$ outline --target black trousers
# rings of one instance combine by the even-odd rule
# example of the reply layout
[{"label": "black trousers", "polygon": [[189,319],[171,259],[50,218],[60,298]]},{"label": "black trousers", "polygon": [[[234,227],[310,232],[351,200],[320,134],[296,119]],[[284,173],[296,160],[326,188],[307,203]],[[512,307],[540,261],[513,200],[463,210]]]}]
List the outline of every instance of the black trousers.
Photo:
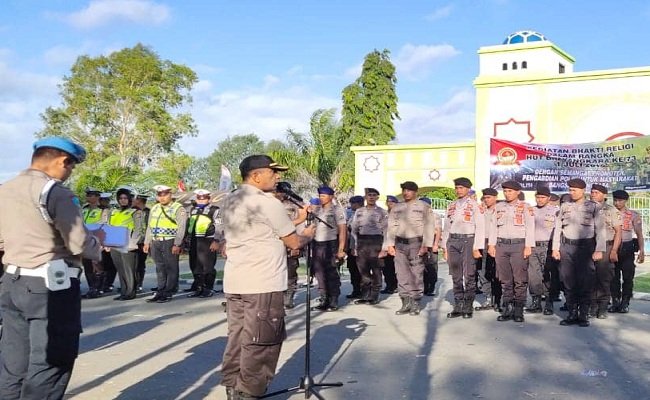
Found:
[{"label": "black trousers", "polygon": [[449,237],[447,244],[447,260],[449,267],[449,273],[452,277],[454,298],[456,302],[466,300],[473,301],[475,297],[476,287],[476,263],[473,255],[474,237],[460,238]]},{"label": "black trousers", "polygon": [[[487,239],[486,242],[485,249],[479,249],[482,257],[476,260],[476,267],[478,280],[481,290],[485,295],[487,299],[493,298],[495,302],[499,304],[502,294],[501,284],[497,277],[495,258],[487,254]],[[485,268],[483,265],[483,259],[485,259]]]},{"label": "black trousers", "polygon": [[97,278],[93,260],[83,258],[82,261],[84,275],[86,279],[89,289],[95,288],[101,289],[103,288],[97,288],[96,285]]},{"label": "black trousers", "polygon": [[635,273],[634,252],[634,246],[633,241],[627,241],[622,243],[618,253],[619,262],[615,263],[614,275],[611,284],[611,296],[618,299],[623,298],[629,301],[633,295],[633,281]]},{"label": "black trousers", "polygon": [[438,278],[438,260],[439,256],[437,252],[430,251],[425,258],[424,265],[424,273],[423,277],[424,283],[424,294],[432,294],[435,290],[435,286],[437,282]]},{"label": "black trousers", "polygon": [[136,253],[137,254],[136,267],[137,287],[139,288],[143,286],[143,281],[146,271],[146,261],[148,254],[143,252],[143,244],[139,244],[138,249]]},{"label": "black trousers", "polygon": [[382,270],[383,260],[378,258],[383,242],[383,235],[365,237],[359,236],[357,245],[358,251],[357,262],[357,266],[361,279],[360,287],[362,295],[366,299],[372,299],[378,297],[382,284]]},{"label": "black trousers", "polygon": [[358,294],[356,293],[361,293],[361,275],[358,266],[358,261],[357,257],[352,255],[349,253],[347,257],[347,261],[346,263],[350,274],[350,278],[351,284],[353,288],[353,293]]},{"label": "black trousers", "polygon": [[595,241],[587,239],[580,244],[574,244],[562,243],[560,247],[560,277],[564,286],[567,305],[570,306],[577,305],[583,308],[588,308],[591,302],[591,295],[595,274],[595,268],[592,256],[595,250]]},{"label": "black trousers", "polygon": [[78,351],[81,328],[81,302],[79,280],[73,277],[70,289],[52,292],[47,289],[43,277],[20,276],[6,273],[0,280],[0,309],[4,320],[2,336],[0,343],[0,399],[7,400],[19,399],[25,400],[62,399],[70,378]]},{"label": "black trousers", "polygon": [[340,276],[336,264],[336,257],[338,246],[338,240],[336,240],[322,242],[316,241],[312,241],[312,266],[314,273],[319,285],[319,293],[321,296],[336,297],[340,296]]},{"label": "black trousers", "polygon": [[217,258],[217,253],[210,250],[210,246],[212,242],[212,238],[195,237],[190,240],[190,250],[189,255],[190,267],[195,279],[195,285],[198,290],[206,289],[211,290],[214,288],[214,284],[216,277],[216,271],[215,266]]},{"label": "black trousers", "polygon": [[156,265],[157,285],[157,296],[170,297],[178,289],[179,270],[179,255],[174,255],[171,251],[174,243],[174,239],[160,241],[152,241],[150,247],[150,253]]},{"label": "black trousers", "polygon": [[99,289],[107,289],[114,284],[115,279],[117,275],[117,270],[111,256],[109,252],[102,251],[101,255],[102,257],[101,264],[102,262],[103,277],[103,282],[102,280],[103,287]]},{"label": "black trousers", "polygon": [[288,280],[288,284],[287,293],[291,294],[295,293],[297,289],[298,275],[297,271],[299,266],[299,256],[293,256],[287,255],[287,262]]},{"label": "black trousers", "polygon": [[387,255],[384,259],[383,275],[387,290],[396,290],[398,285],[395,268],[395,263],[394,256]]}]

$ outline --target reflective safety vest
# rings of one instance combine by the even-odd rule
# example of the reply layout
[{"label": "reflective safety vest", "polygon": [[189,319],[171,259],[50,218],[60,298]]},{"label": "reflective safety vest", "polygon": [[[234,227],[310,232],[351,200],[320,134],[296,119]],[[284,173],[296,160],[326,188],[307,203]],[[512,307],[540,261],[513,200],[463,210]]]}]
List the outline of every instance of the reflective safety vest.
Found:
[{"label": "reflective safety vest", "polygon": [[92,208],[87,206],[82,209],[83,220],[85,224],[93,224],[100,223],[102,218],[102,209],[98,207]]},{"label": "reflective safety vest", "polygon": [[177,211],[183,206],[180,203],[174,202],[166,206],[163,206],[158,203],[153,206],[150,212],[148,224],[153,238],[175,238],[178,230],[178,222],[175,220]]},{"label": "reflective safety vest", "polygon": [[188,224],[188,234],[191,236],[200,237],[213,236],[215,229],[213,222],[214,214],[219,212],[219,208],[209,205],[202,209],[197,207],[192,209]]},{"label": "reflective safety vest", "polygon": [[136,210],[132,208],[128,208],[124,209],[120,209],[112,210],[108,221],[109,225],[116,226],[127,227],[132,232],[135,227],[133,216]]}]

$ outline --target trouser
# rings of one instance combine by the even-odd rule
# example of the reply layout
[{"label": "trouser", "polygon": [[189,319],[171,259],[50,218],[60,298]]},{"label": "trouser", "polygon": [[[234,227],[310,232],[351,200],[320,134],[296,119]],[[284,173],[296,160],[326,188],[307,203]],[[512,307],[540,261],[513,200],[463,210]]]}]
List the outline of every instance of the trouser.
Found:
[{"label": "trouser", "polygon": [[496,255],[495,259],[498,277],[502,287],[502,299],[505,304],[514,300],[523,304],[527,301],[528,267],[528,260],[523,258],[524,243],[511,244],[499,243],[499,239],[497,239],[496,251]]},{"label": "trouser", "polygon": [[425,258],[424,263],[423,283],[424,287],[423,292],[431,294],[435,291],[435,286],[437,282],[438,278],[438,253],[436,252],[429,251]]},{"label": "trouser", "polygon": [[[96,283],[97,279],[96,272],[94,264],[95,262],[89,259],[82,258],[82,262],[84,275],[86,279],[89,289],[96,288]],[[96,289],[102,289],[101,288]]]},{"label": "trouser", "polygon": [[584,239],[577,244],[561,243],[560,248],[560,277],[564,286],[567,305],[571,310],[571,306],[577,305],[587,310],[591,301],[591,294],[595,272],[595,268],[592,256],[595,250],[595,241],[592,239]]},{"label": "trouser", "polygon": [[256,396],[264,394],[274,375],[283,341],[286,337],[284,318],[283,293],[279,292],[254,294],[226,294],[227,305],[228,338],[223,357],[222,368],[222,385]]},{"label": "trouser", "polygon": [[150,253],[156,265],[157,285],[157,295],[163,297],[171,297],[178,287],[179,269],[179,255],[172,254],[172,248],[174,243],[174,239],[160,241],[152,240],[150,247]]},{"label": "trouser", "polygon": [[190,242],[189,260],[190,264],[190,268],[194,276],[195,281],[193,286],[199,291],[204,289],[211,290],[214,288],[214,284],[216,277],[216,271],[215,266],[217,259],[217,253],[210,250],[210,246],[213,238],[193,237]]},{"label": "trouser", "polygon": [[395,261],[394,256],[387,255],[384,259],[384,263],[383,272],[384,280],[386,284],[386,289],[393,290],[397,289],[398,284],[395,269]]},{"label": "trouser", "polygon": [[454,298],[457,303],[466,299],[473,301],[475,297],[476,285],[475,275],[476,273],[476,263],[473,255],[474,237],[450,237],[447,241],[447,260],[449,267],[449,273],[452,277]]},{"label": "trouser", "polygon": [[494,257],[493,257],[488,254],[486,249],[480,249],[481,256],[482,257],[476,260],[476,264],[479,286],[481,290],[489,301],[493,295],[496,302],[501,299],[501,285],[496,275],[496,265]]},{"label": "trouser", "polygon": [[382,284],[382,270],[383,260],[378,258],[382,248],[383,239],[383,235],[369,235],[367,236],[359,235],[357,245],[358,256],[357,257],[357,266],[361,279],[360,288],[364,299],[376,299],[379,295]]},{"label": "trouser", "polygon": [[136,265],[137,255],[135,250],[124,253],[114,249],[111,249],[111,255],[118,274],[120,285],[120,293],[123,297],[130,298],[135,298],[137,289],[136,282]]},{"label": "trouser", "polygon": [[312,263],[314,275],[318,281],[320,296],[337,297],[340,295],[340,277],[336,263],[336,258],[338,242],[336,239],[331,241],[313,241],[312,250]]},{"label": "trouser", "polygon": [[423,278],[424,266],[423,256],[418,254],[422,246],[422,238],[414,238],[406,239],[396,238],[396,245],[395,264],[398,283],[398,292],[400,297],[405,298],[410,298],[414,300],[420,300],[423,294],[424,286]]},{"label": "trouser", "polygon": [[109,287],[113,286],[115,279],[117,275],[117,270],[113,262],[110,252],[102,251],[101,255],[102,257],[101,263],[103,272],[101,274],[103,278],[101,279],[103,287],[99,289],[109,289]]},{"label": "trouser", "polygon": [[0,398],[4,400],[20,399],[25,400],[62,399],[69,381],[78,352],[81,318],[80,286],[78,278],[71,278],[71,288],[58,291],[50,291],[46,288],[44,279],[39,277],[21,276],[5,273],[1,280],[0,291],[0,308],[4,321],[0,349]]},{"label": "trouser", "polygon": [[355,256],[348,254],[346,263],[348,270],[350,274],[350,278],[351,284],[353,288],[353,293],[361,293],[361,277],[358,264],[358,260],[357,256]]},{"label": "trouser", "polygon": [[632,241],[627,241],[622,243],[618,253],[618,261],[615,265],[614,275],[611,285],[611,297],[619,299],[622,297],[628,300],[632,298],[633,294],[633,287],[635,271],[634,254],[634,245]]},{"label": "trouser", "polygon": [[299,256],[293,256],[287,255],[287,261],[288,283],[287,291],[291,296],[295,293],[297,289],[298,275],[297,271],[299,266]]},{"label": "trouser", "polygon": [[613,246],[613,242],[607,242],[606,249],[602,259],[596,262],[595,263],[595,276],[592,294],[592,303],[599,303],[604,304],[605,307],[610,300],[612,281],[614,277],[614,265],[610,260],[610,254]]},{"label": "trouser", "polygon": [[143,244],[139,244],[137,252],[136,271],[137,282],[136,283],[138,288],[142,287],[145,274],[146,270],[146,261],[148,254],[143,251]]},{"label": "trouser", "polygon": [[536,242],[536,246],[532,248],[532,252],[528,262],[528,288],[531,296],[537,296],[548,295],[548,290],[544,280],[547,262],[551,258],[549,253],[550,251],[548,242]]},{"label": "trouser", "polygon": [[559,273],[559,261],[547,256],[546,262],[544,268],[544,279],[545,289],[547,294],[551,299],[555,299],[559,297],[561,286],[560,278]]}]

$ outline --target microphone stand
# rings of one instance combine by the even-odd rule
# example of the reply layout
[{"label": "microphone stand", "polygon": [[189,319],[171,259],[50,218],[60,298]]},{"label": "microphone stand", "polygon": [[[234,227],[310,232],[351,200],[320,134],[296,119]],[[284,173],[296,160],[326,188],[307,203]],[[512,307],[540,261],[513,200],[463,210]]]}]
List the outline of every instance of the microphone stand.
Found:
[{"label": "microphone stand", "polygon": [[[315,389],[319,387],[339,387],[343,386],[343,382],[327,383],[314,383],[310,370],[311,334],[310,335],[311,313],[311,309],[310,305],[311,297],[311,288],[308,284],[306,293],[305,322],[306,320],[305,336],[306,334],[305,350],[304,373],[297,386],[286,388],[262,396],[259,398],[266,398],[293,392],[304,391],[305,395],[305,399],[309,399],[312,394],[320,400],[326,400]],[[312,255],[311,240],[307,245],[306,268],[306,278],[308,283],[311,275],[311,269]],[[332,226],[311,212],[307,210],[307,225],[311,224],[315,219],[323,223],[330,228],[334,228]],[[304,206],[290,196],[286,196],[288,200],[297,206],[301,208]]]}]

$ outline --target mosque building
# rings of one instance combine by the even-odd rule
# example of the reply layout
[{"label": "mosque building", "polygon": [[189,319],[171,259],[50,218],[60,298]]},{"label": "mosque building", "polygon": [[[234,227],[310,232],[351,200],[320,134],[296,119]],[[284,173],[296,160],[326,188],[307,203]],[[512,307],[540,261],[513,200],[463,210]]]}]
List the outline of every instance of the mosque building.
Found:
[{"label": "mosque building", "polygon": [[364,187],[376,187],[383,193],[399,193],[399,183],[408,180],[415,181],[422,188],[453,187],[453,179],[462,176],[470,178],[478,189],[490,186],[490,138],[497,138],[519,143],[556,144],[596,142],[650,134],[650,66],[577,72],[574,68],[575,59],[543,35],[533,31],[519,31],[508,36],[502,44],[482,47],[478,50],[479,62],[479,73],[474,82],[476,102],[475,140],[471,142],[439,144],[364,146],[352,147],[355,157],[355,187],[358,194]]}]

